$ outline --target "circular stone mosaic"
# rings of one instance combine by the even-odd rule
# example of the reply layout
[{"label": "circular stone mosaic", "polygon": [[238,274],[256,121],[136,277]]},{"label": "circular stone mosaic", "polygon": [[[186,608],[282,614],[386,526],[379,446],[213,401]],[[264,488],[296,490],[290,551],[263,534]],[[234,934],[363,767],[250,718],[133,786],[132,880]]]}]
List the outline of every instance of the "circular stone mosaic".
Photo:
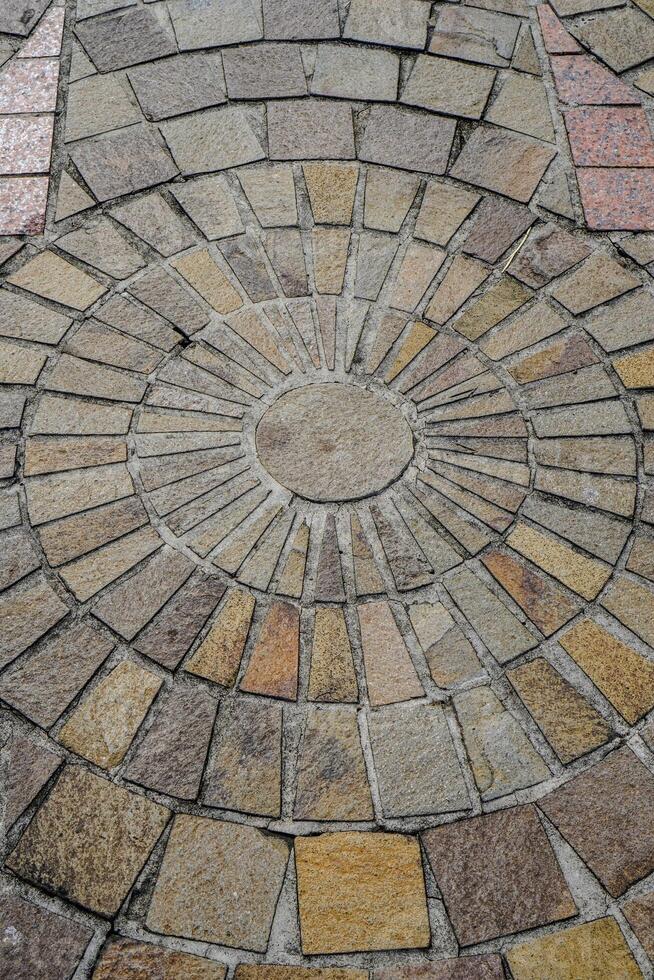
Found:
[{"label": "circular stone mosaic", "polygon": [[[59,218],[46,239],[6,260],[0,299],[0,411],[10,434],[1,445],[0,706],[5,793],[4,879],[9,926],[63,930],[83,977],[179,975],[234,980],[497,980],[587,980],[578,964],[591,963],[596,977],[648,976],[637,927],[651,904],[654,849],[645,824],[654,804],[654,628],[652,624],[652,295],[649,276],[624,243],[589,234],[531,197],[554,152],[544,138],[524,135],[541,175],[523,201],[432,159],[444,136],[421,131],[426,119],[455,127],[449,116],[409,108],[325,98],[304,100],[295,91],[262,107],[167,108],[159,131],[176,167],[145,187],[94,184],[92,174],[126,178],[107,141],[78,137],[80,93],[69,102],[69,177],[94,190],[98,205]],[[80,20],[81,37],[117,17],[155,51],[147,80],[128,61],[116,75],[102,67],[114,35],[89,46],[99,61],[92,88],[129,83],[140,98],[191,98],[185,58],[194,58],[199,90],[215,82],[206,34],[249,15],[244,1],[199,21],[180,0],[168,5],[183,55],[166,50],[147,6]],[[386,59],[400,57],[389,42],[361,45],[355,17],[345,45],[276,32],[272,7],[290,24],[306,4],[266,4],[264,56],[283,48],[276,75],[320,78],[329,49]],[[452,38],[468,16],[517,43],[519,14],[456,7]],[[224,111],[232,150],[180,128]],[[160,159],[147,140],[159,109],[149,106],[139,165],[130,149],[130,174]],[[356,120],[351,139],[317,151],[306,140],[339,137],[343,108]],[[333,115],[332,126],[285,119],[307,103]],[[226,85],[234,85],[238,47],[221,41]],[[510,54],[490,72],[541,78],[508,66]],[[523,147],[516,179],[536,164]],[[464,61],[435,54],[422,57],[460,67]],[[136,128],[126,106],[122,140]],[[268,150],[257,153],[265,121]]]}]

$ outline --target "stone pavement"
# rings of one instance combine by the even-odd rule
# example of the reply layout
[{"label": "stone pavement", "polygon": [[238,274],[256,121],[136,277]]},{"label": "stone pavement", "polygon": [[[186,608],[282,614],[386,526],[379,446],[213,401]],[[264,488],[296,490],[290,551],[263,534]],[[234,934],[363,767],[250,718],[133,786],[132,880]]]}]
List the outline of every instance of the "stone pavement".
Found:
[{"label": "stone pavement", "polygon": [[552,7],[511,0],[450,4],[413,0],[4,0],[0,8],[0,400],[0,976],[9,980],[414,980],[629,980],[654,976],[654,191],[654,7],[649,0],[556,0]]}]

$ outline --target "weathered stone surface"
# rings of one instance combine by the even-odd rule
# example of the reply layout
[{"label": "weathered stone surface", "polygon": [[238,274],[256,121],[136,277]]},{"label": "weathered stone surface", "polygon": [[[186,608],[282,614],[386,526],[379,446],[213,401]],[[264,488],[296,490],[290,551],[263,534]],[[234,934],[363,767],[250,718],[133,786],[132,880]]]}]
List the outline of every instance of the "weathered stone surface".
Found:
[{"label": "weathered stone surface", "polygon": [[144,7],[125,11],[113,17],[103,18],[92,18],[79,24],[76,29],[76,34],[97,68],[102,72],[112,71],[131,65],[176,53],[176,46],[171,33],[163,29],[153,12]]},{"label": "weathered stone surface", "polygon": [[372,820],[374,816],[371,797],[357,723],[356,709],[343,707],[311,707],[308,712],[307,721],[298,759],[297,787],[293,814],[296,820],[352,821]]},{"label": "weathered stone surface", "polygon": [[152,131],[144,126],[136,126],[80,142],[70,149],[71,158],[95,197],[102,202],[163,183],[177,175],[178,169],[170,155]]},{"label": "weathered stone surface", "polygon": [[591,619],[583,619],[561,637],[559,642],[586,673],[611,703],[630,724],[634,724],[654,707],[654,664]]},{"label": "weathered stone surface", "polygon": [[263,159],[265,154],[249,123],[244,111],[234,106],[212,109],[198,115],[180,117],[163,123],[161,129],[175,162],[183,174],[188,175],[225,169]]},{"label": "weathered stone surface", "polygon": [[175,820],[147,916],[147,926],[154,931],[183,936],[192,939],[266,952],[272,920],[288,859],[288,846],[283,839],[270,836],[250,827],[180,814]]},{"label": "weathered stone surface", "polygon": [[50,586],[41,572],[36,572],[3,593],[0,597],[0,616],[3,622],[3,632],[0,641],[0,665],[4,666],[25,650],[66,616],[69,610]]},{"label": "weathered stone surface", "polygon": [[348,12],[342,37],[372,43],[423,50],[425,44],[429,14],[428,8],[422,3],[415,0],[352,0]]},{"label": "weathered stone surface", "polygon": [[514,791],[534,784],[549,777],[549,769],[511,713],[505,708],[489,687],[480,687],[455,695],[454,706],[462,728],[464,740],[478,787],[484,800],[492,800]]},{"label": "weathered stone surface", "polygon": [[642,975],[615,919],[607,917],[580,925],[546,936],[519,944],[506,953],[513,977],[517,980],[535,980],[543,975],[543,971],[554,980],[564,980],[573,975],[580,980],[591,980],[602,975],[623,977],[627,980],[637,980]]},{"label": "weathered stone surface", "polygon": [[46,980],[57,980],[72,975],[93,935],[92,929],[73,920],[32,904],[17,896],[6,894],[0,900],[0,933],[2,940],[0,947],[0,970],[5,977],[14,980],[31,980],[36,977]]},{"label": "weathered stone surface", "polygon": [[311,92],[315,95],[345,98],[362,101],[394,101],[397,96],[399,73],[399,58],[394,53],[366,48],[348,47],[341,44],[327,45],[318,46],[316,64],[311,83]]},{"label": "weathered stone surface", "polygon": [[371,950],[424,947],[429,945],[430,935],[423,875],[418,842],[415,838],[392,834],[350,833],[326,834],[316,837],[297,837],[295,845],[302,947],[304,954],[351,952]]},{"label": "weathered stone surface", "polygon": [[[256,441],[260,458],[265,468],[283,485],[307,499],[322,501],[356,499],[374,493],[396,479],[405,467],[413,450],[410,432],[403,416],[376,395],[351,385],[320,384],[301,388],[282,396],[264,415],[257,428]],[[387,456],[383,455],[383,447],[387,448]]]},{"label": "weathered stone surface", "polygon": [[400,705],[387,707],[368,714],[368,727],[384,816],[388,818],[443,813],[468,809],[471,804],[443,710],[438,705]]},{"label": "weathered stone surface", "polygon": [[[534,222],[534,214],[527,208],[508,200],[497,201],[486,197],[475,211],[462,251],[488,262],[496,262],[520,237]],[[513,275],[513,262],[510,270]]]},{"label": "weathered stone surface", "polygon": [[567,596],[564,591],[532,566],[518,560],[516,556],[510,552],[500,551],[487,551],[482,560],[486,567],[513,599],[525,612],[533,623],[548,637],[572,618],[579,610],[579,604]]},{"label": "weathered stone surface", "polygon": [[216,711],[216,703],[205,691],[185,690],[178,687],[173,689],[124,771],[126,778],[156,791],[179,798],[192,800],[197,797]]},{"label": "weathered stone surface", "polygon": [[92,613],[125,638],[130,641],[187,579],[193,569],[191,562],[185,557],[171,549],[163,548],[152,559],[129,579],[104,595],[94,606]]},{"label": "weathered stone surface", "polygon": [[157,121],[181,114],[220,104],[226,101],[220,54],[202,53],[179,56],[131,69],[127,74],[146,119]]},{"label": "weathered stone surface", "polygon": [[48,0],[7,0],[0,15],[0,31],[25,37],[29,34],[37,23],[43,12],[48,5]]},{"label": "weathered stone surface", "polygon": [[371,705],[375,706],[403,701],[422,696],[424,691],[389,604],[383,600],[358,605],[357,610],[361,633],[361,640],[368,695]]},{"label": "weathered stone surface", "polygon": [[235,44],[258,39],[262,36],[262,29],[259,5],[250,0],[209,0],[200,7],[192,0],[172,0],[170,7],[170,14],[177,39],[181,50],[185,50]]},{"label": "weathered stone surface", "polygon": [[242,590],[234,590],[229,593],[226,601],[206,636],[184,666],[190,672],[224,686],[231,686],[235,682],[248,634],[255,605],[254,597]]},{"label": "weathered stone surface", "polygon": [[276,601],[271,605],[262,624],[257,641],[254,647],[247,667],[240,684],[241,689],[251,693],[263,694],[288,700],[295,700],[297,696],[299,650],[299,610],[289,603]]},{"label": "weathered stone surface", "polygon": [[169,812],[166,808],[127,791],[78,767],[69,766],[63,771],[51,793],[7,859],[8,866],[17,873],[42,887],[107,917],[115,915],[168,821]]},{"label": "weathered stone surface", "polygon": [[316,607],[308,695],[310,700],[348,702],[357,700],[357,683],[352,658],[352,653],[345,620],[342,610],[327,606]]},{"label": "weathered stone surface", "polygon": [[299,102],[289,101],[272,102],[267,110],[270,158],[274,160],[315,159],[350,159],[355,157],[354,139],[351,108],[347,105],[313,100],[304,100]]},{"label": "weathered stone surface", "polygon": [[640,284],[640,280],[613,258],[601,252],[596,252],[576,270],[565,278],[554,288],[552,295],[572,313],[576,315],[587,311],[629,291]]},{"label": "weathered stone surface", "polygon": [[540,78],[515,72],[508,77],[490,108],[485,115],[486,120],[495,124],[552,143],[556,140],[549,107],[546,88]]},{"label": "weathered stone surface", "polygon": [[631,884],[650,873],[654,865],[654,843],[645,830],[647,815],[654,800],[654,777],[629,749],[625,747],[614,752],[588,770],[541,799],[540,807],[614,897],[621,895]]},{"label": "weathered stone surface", "polygon": [[102,296],[107,289],[100,283],[51,251],[44,251],[30,260],[17,272],[8,278],[8,282],[35,294],[81,311],[85,310]]},{"label": "weathered stone surface", "polygon": [[189,650],[198,634],[224,594],[226,585],[217,577],[205,577],[195,574],[165,606],[140,635],[134,645],[135,649],[168,668],[173,670]]},{"label": "weathered stone surface", "polygon": [[59,740],[65,747],[101,767],[109,769],[121,762],[161,685],[161,679],[130,661],[123,661],[102,680],[81,703],[66,722],[58,736]]},{"label": "weathered stone surface", "polygon": [[173,264],[182,277],[219,313],[226,314],[234,311],[243,305],[243,300],[232,284],[207,250],[206,249],[178,258]]},{"label": "weathered stone surface", "polygon": [[573,28],[574,34],[616,72],[621,72],[648,60],[654,56],[654,31],[650,20],[640,11],[630,6],[619,10],[602,12]]},{"label": "weathered stone surface", "polygon": [[629,900],[623,904],[622,909],[623,913],[651,960],[654,953],[654,893],[650,891]]},{"label": "weathered stone surface", "polygon": [[544,659],[538,658],[507,672],[508,678],[563,763],[568,763],[605,743],[613,735],[611,727],[591,705]]},{"label": "weathered stone surface", "polygon": [[554,150],[547,145],[522,136],[512,134],[507,131],[488,128],[479,128],[473,133],[460,154],[450,172],[453,177],[505,195],[515,200],[525,203],[529,201],[555,154]]},{"label": "weathered stone surface", "polygon": [[224,51],[222,55],[228,95],[232,99],[267,99],[281,97],[303,96],[307,94],[307,86],[299,46],[290,44],[258,44],[254,46],[232,48]]},{"label": "weathered stone surface", "polygon": [[413,603],[408,609],[410,620],[426,659],[434,682],[440,687],[447,688],[483,674],[482,666],[473,647],[462,631],[442,604],[438,603]]},{"label": "weathered stone surface", "polygon": [[575,914],[577,910],[553,851],[533,806],[524,806],[481,816],[430,830],[423,835],[427,856],[443,896],[458,939],[463,946],[567,918]]},{"label": "weathered stone surface", "polygon": [[121,223],[163,255],[167,257],[187,248],[194,244],[195,240],[189,227],[160,194],[153,193],[114,208],[112,214]]},{"label": "weathered stone surface", "polygon": [[330,0],[317,4],[309,0],[264,0],[263,7],[265,38],[293,40],[308,40],[338,37],[340,32],[337,0]]},{"label": "weathered stone surface", "polygon": [[434,980],[503,980],[504,974],[501,958],[494,954],[488,954],[477,956],[463,955],[456,959],[450,958],[429,963],[385,968],[379,969],[374,972],[374,980]]},{"label": "weathered stone surface", "polygon": [[337,968],[317,968],[268,964],[264,965],[238,964],[234,975],[237,980],[315,980],[357,980],[367,980],[367,972],[359,970],[352,970]]},{"label": "weathered stone surface", "polygon": [[608,566],[580,554],[558,540],[543,534],[534,528],[523,523],[518,523],[505,540],[508,545],[578,594],[589,600],[593,599],[599,592],[610,576],[610,570]]},{"label": "weathered stone surface", "polygon": [[208,805],[264,816],[279,817],[281,810],[282,726],[283,718],[281,705],[264,701],[240,699],[230,704],[223,703],[220,709],[217,729],[208,766],[203,798]]},{"label": "weathered stone surface", "polygon": [[93,75],[72,84],[69,88],[65,136],[67,142],[79,140],[142,122],[143,116],[135,102],[127,81],[118,75]]},{"label": "weathered stone surface", "polygon": [[419,185],[419,180],[416,175],[371,166],[367,171],[366,178],[364,216],[364,223],[367,228],[390,232],[398,232],[416,195]]},{"label": "weathered stone surface", "polygon": [[442,245],[446,244],[471,212],[479,200],[479,195],[462,188],[454,187],[435,181],[430,181],[427,185],[415,227],[415,236]]},{"label": "weathered stone surface", "polygon": [[435,116],[429,116],[400,106],[386,107],[379,106],[371,109],[359,147],[359,159],[372,163],[408,170],[424,171],[431,174],[443,174],[446,170],[456,126],[455,121]]},{"label": "weathered stone surface", "polygon": [[441,8],[429,48],[430,53],[500,67],[508,67],[515,46],[520,24],[516,19],[494,12],[463,6]]},{"label": "weathered stone surface", "polygon": [[32,802],[62,762],[61,758],[39,743],[21,735],[17,731],[12,735],[8,748],[7,773],[5,785],[5,819],[7,828],[11,827],[16,820]]},{"label": "weathered stone surface", "polygon": [[447,58],[420,55],[402,93],[402,102],[439,112],[478,120],[484,111],[495,77],[495,72],[487,68],[464,64]]},{"label": "weathered stone surface", "polygon": [[92,975],[94,980],[114,980],[118,977],[131,978],[140,976],[161,976],[171,980],[179,980],[183,977],[189,980],[223,980],[226,975],[226,968],[223,964],[198,956],[176,951],[162,946],[123,938],[113,938],[104,948]]}]

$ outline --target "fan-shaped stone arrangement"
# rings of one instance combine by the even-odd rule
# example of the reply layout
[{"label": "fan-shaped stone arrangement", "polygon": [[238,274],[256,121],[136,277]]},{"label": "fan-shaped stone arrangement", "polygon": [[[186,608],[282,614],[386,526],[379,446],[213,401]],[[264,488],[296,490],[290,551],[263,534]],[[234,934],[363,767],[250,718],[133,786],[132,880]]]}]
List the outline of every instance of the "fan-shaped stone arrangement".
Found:
[{"label": "fan-shaped stone arrangement", "polygon": [[[383,157],[394,137],[379,105],[364,109],[380,126],[369,154],[302,153],[307,131],[329,141],[339,131],[300,126],[309,98],[282,103],[293,69],[305,78],[308,39],[318,43],[311,93],[333,60],[361,50],[380,58],[379,79],[389,81],[394,50],[431,48],[415,60],[461,67],[472,55],[457,35],[484,29],[484,64],[507,69],[527,12],[448,6],[427,35],[428,2],[383,0],[376,15],[379,37],[370,37],[370,4],[351,0],[340,44],[338,4],[263,3],[265,41],[254,45],[284,77],[267,106],[267,127],[278,125],[290,152],[160,175],[160,187],[106,193],[106,205],[80,212],[6,261],[0,297],[0,709],[4,788],[0,971],[10,977],[192,977],[249,980],[541,979],[651,976],[654,843],[648,830],[654,797],[654,682],[652,432],[654,306],[644,236],[609,240],[502,195],[453,166],[446,177],[412,158],[419,127],[400,158]],[[162,116],[174,158],[217,148],[188,138],[192,91],[155,21],[165,7],[181,47],[198,49],[198,84],[209,85],[217,38],[231,102],[240,84],[256,85],[243,45],[260,38],[256,4],[211,2],[200,19],[189,3],[101,5],[79,3],[77,35],[97,70],[84,77],[105,88],[127,35],[103,34],[108,23],[142,24],[137,62],[158,59],[127,73],[140,102],[172,100]],[[76,177],[94,189],[80,156]],[[265,51],[282,41],[283,65]],[[115,138],[134,138],[129,116]],[[105,178],[114,163],[91,158]],[[337,120],[342,101],[324,101]],[[244,137],[237,126],[224,148]]]}]

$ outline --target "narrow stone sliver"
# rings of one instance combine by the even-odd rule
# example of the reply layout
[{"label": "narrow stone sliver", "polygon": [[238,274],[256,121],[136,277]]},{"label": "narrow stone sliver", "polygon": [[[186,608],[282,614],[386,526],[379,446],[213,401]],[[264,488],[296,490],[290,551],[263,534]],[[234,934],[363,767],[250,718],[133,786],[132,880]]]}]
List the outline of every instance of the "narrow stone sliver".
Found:
[{"label": "narrow stone sliver", "polygon": [[[644,196],[653,167],[647,79],[654,52],[654,21],[646,7],[588,2],[433,4],[425,0],[80,0],[63,5],[7,0],[0,17],[0,126],[58,124],[42,171],[6,172],[2,181],[50,181],[50,190],[24,208],[10,189],[0,210],[0,783],[0,975],[11,980],[198,976],[218,980],[544,980],[653,977],[654,629],[652,398],[654,383],[651,211]],[[39,144],[21,136],[5,149],[31,163]]]}]

